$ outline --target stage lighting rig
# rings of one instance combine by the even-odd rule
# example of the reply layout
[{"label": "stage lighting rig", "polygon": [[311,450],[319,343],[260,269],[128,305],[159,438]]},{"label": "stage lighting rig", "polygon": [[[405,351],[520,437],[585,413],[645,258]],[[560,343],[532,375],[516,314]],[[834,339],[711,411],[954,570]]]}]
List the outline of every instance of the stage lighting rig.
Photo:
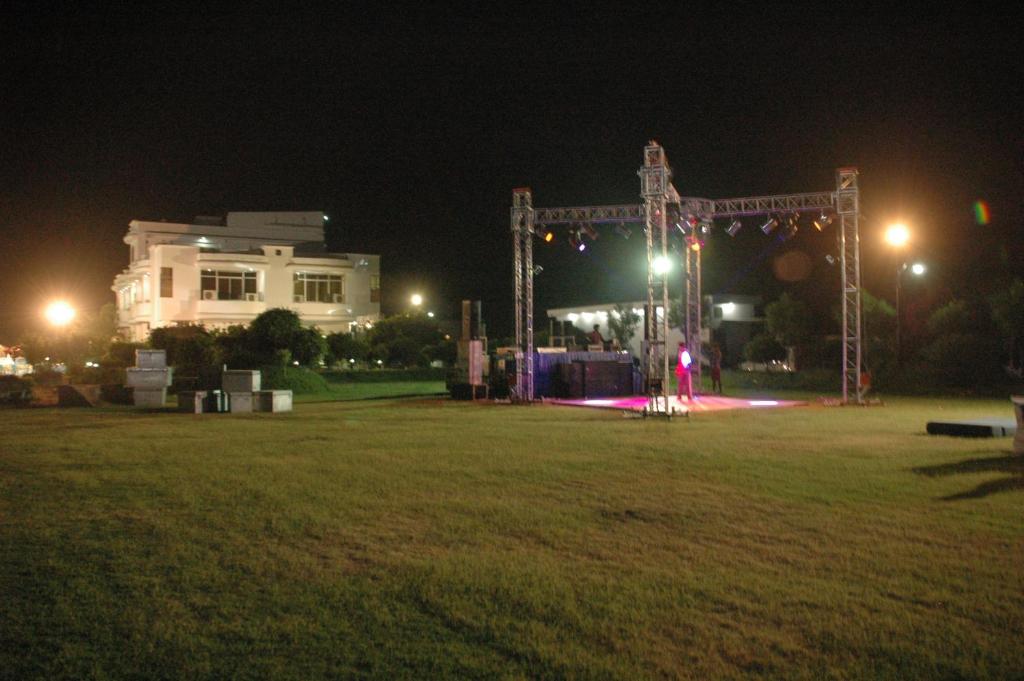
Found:
[{"label": "stage lighting rig", "polygon": [[819,217],[812,222],[814,226],[819,232],[822,231],[831,224],[833,217],[826,212],[822,211]]},{"label": "stage lighting rig", "polygon": [[615,231],[625,239],[629,239],[633,233],[629,228],[622,224],[617,224],[615,227]]},{"label": "stage lighting rig", "polygon": [[552,243],[555,237],[554,231],[549,228],[543,228],[543,227],[538,230],[537,234],[544,242],[548,243]]},{"label": "stage lighting rig", "polygon": [[598,233],[596,229],[591,224],[587,223],[583,223],[581,226],[582,229],[592,241],[598,239]]},{"label": "stage lighting rig", "polygon": [[738,218],[734,218],[731,222],[729,226],[725,231],[730,237],[734,237],[739,232],[742,227],[742,223]]},{"label": "stage lighting rig", "polygon": [[780,222],[778,217],[773,215],[761,226],[761,231],[767,235],[772,233],[778,226]]}]

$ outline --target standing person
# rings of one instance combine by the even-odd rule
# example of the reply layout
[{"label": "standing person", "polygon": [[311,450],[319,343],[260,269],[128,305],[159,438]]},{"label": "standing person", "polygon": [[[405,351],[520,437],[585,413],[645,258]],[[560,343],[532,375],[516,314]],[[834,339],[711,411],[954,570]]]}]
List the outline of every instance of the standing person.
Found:
[{"label": "standing person", "polygon": [[592,345],[597,345],[601,346],[602,351],[604,348],[604,340],[599,330],[599,325],[595,324],[593,327],[593,331],[588,335],[589,343]]},{"label": "standing person", "polygon": [[685,341],[680,341],[678,349],[678,353],[676,369],[677,379],[677,398],[682,399],[684,387],[686,392],[687,400],[692,402],[693,398],[692,380],[691,371],[692,358],[686,346]]},{"label": "standing person", "polygon": [[711,361],[711,369],[712,391],[720,395],[722,394],[721,372],[722,352],[720,346],[716,343],[713,347]]}]

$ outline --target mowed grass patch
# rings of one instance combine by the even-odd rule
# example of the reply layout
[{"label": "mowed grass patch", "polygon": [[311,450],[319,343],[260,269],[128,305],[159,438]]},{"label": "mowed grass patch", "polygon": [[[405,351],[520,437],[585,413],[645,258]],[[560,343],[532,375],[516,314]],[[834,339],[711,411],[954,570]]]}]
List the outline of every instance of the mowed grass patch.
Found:
[{"label": "mowed grass patch", "polygon": [[619,412],[544,406],[516,407],[429,400],[303,404],[290,414],[215,415],[141,414],[123,410],[12,411],[0,443],[0,587],[3,593],[0,674],[9,678],[577,677],[582,678],[1015,678],[1024,667],[1019,631],[1024,630],[1024,472],[1007,439],[965,440],[925,436],[925,421],[940,416],[1008,415],[1008,403],[903,399],[875,408],[804,408],[716,413],[669,421],[625,419]]}]

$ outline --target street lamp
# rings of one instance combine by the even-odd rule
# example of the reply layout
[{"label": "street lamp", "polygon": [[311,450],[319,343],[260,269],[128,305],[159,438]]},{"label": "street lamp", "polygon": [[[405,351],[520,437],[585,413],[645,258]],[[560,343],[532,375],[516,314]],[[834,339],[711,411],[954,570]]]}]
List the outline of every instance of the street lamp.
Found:
[{"label": "street lamp", "polygon": [[52,324],[57,327],[64,327],[71,323],[77,313],[71,305],[64,301],[54,301],[49,304],[44,311],[45,318]]},{"label": "street lamp", "polygon": [[895,247],[900,248],[906,245],[910,238],[910,233],[906,225],[899,223],[895,223],[888,228],[885,234],[885,238],[886,242]]},{"label": "street lamp", "polygon": [[411,304],[415,307],[419,307],[423,302],[423,298],[421,294],[416,293],[411,296],[410,300]]}]

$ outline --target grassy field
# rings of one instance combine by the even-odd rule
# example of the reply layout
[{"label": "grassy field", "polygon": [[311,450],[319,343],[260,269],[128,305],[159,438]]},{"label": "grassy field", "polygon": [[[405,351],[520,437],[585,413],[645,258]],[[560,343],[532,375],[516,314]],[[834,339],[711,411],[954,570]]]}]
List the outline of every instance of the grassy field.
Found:
[{"label": "grassy field", "polygon": [[291,415],[187,415],[110,410],[5,410],[0,451],[0,678],[447,678],[1022,678],[1024,671],[1024,457],[1011,455],[1009,439],[969,440],[928,437],[923,425],[934,416],[1010,416],[1009,401],[890,400],[885,407],[807,408],[719,413],[669,421],[629,419],[616,412],[545,406],[518,407],[417,400],[301,404]]},{"label": "grassy field", "polygon": [[435,395],[447,392],[445,382],[441,381],[406,381],[355,383],[328,383],[327,391],[319,393],[294,395],[294,399],[296,403],[375,399],[416,395]]}]

